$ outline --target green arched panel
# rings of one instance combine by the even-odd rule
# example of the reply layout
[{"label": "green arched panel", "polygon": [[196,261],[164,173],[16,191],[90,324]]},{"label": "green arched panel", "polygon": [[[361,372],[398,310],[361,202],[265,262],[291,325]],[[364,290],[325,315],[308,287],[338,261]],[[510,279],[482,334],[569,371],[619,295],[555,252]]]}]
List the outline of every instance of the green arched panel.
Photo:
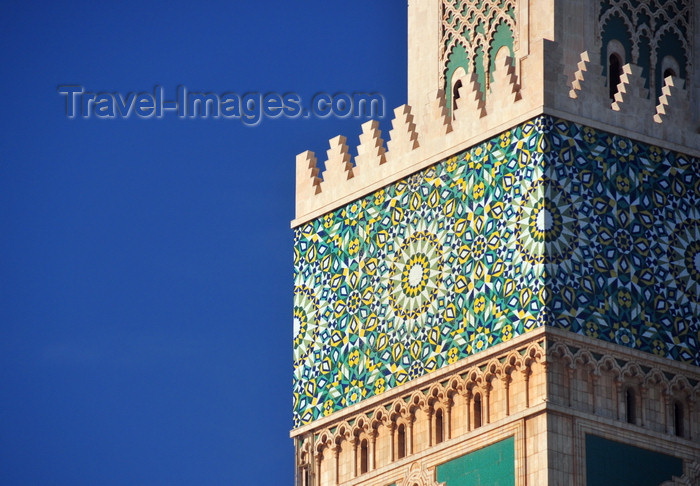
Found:
[{"label": "green arched panel", "polygon": [[495,61],[496,63],[496,53],[504,46],[508,47],[510,57],[514,57],[514,36],[510,27],[504,21],[496,28],[490,50],[490,65],[489,69],[490,75],[490,80],[493,81],[493,73],[496,68]]},{"label": "green arched panel", "polygon": [[656,73],[655,81],[656,87],[656,97],[658,98],[661,94],[661,90],[663,83],[662,63],[665,56],[672,56],[678,63],[680,72],[676,74],[681,78],[685,79],[687,75],[686,67],[687,65],[687,58],[685,53],[681,46],[681,43],[676,33],[672,31],[667,31],[661,38],[658,44],[657,52]]},{"label": "green arched panel", "polygon": [[464,69],[466,73],[469,73],[469,61],[467,53],[463,46],[458,45],[453,48],[451,55],[450,54],[445,75],[445,80],[446,104],[451,111],[452,105],[452,78],[456,70],[460,67]]},{"label": "green arched panel", "polygon": [[601,50],[601,63],[603,67],[603,75],[608,76],[608,58],[609,54],[607,50],[608,43],[612,40],[616,40],[622,44],[625,50],[625,58],[622,63],[626,63],[631,61],[632,44],[629,32],[623,20],[617,16],[612,16],[605,25],[602,34],[602,40],[603,46]]}]

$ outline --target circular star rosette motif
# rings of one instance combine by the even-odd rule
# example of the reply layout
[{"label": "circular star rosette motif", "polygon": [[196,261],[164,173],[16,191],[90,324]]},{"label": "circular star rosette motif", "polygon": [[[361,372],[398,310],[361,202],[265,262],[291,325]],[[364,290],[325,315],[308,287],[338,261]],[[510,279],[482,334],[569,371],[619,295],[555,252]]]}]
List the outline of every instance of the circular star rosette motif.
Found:
[{"label": "circular star rosette motif", "polygon": [[294,367],[296,368],[302,365],[313,350],[314,346],[319,330],[319,300],[312,288],[305,285],[299,285],[294,288],[293,334],[294,336]]},{"label": "circular star rosette motif", "polygon": [[672,273],[678,287],[689,299],[694,304],[700,304],[700,219],[688,219],[676,225],[670,237],[667,252]]},{"label": "circular star rosette motif", "polygon": [[439,292],[443,276],[443,255],[442,244],[437,234],[429,229],[425,228],[416,228],[416,230],[404,238],[399,248],[394,255],[388,279],[388,294],[391,307],[395,315],[402,320],[416,320],[429,309]]},{"label": "circular star rosette motif", "polygon": [[516,215],[516,225],[515,232],[517,249],[526,260],[534,264],[547,263],[560,263],[570,258],[578,245],[579,224],[577,211],[570,195],[557,181],[544,177],[535,182],[525,195]]}]

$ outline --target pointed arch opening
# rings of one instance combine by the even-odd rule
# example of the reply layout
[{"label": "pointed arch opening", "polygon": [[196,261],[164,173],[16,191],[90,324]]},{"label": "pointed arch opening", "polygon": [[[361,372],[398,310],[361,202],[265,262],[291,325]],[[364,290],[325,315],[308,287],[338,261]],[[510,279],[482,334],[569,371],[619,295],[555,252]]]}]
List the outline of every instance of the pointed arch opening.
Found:
[{"label": "pointed arch opening", "polygon": [[481,427],[482,423],[482,406],[481,395],[477,393],[474,397],[473,402],[474,429]]},{"label": "pointed arch opening", "polygon": [[460,96],[459,89],[462,88],[463,84],[461,79],[458,79],[454,84],[453,88],[452,89],[452,111],[454,112],[457,108],[457,100],[458,100]]},{"label": "pointed arch opening", "polygon": [[609,57],[608,62],[608,73],[609,95],[610,99],[614,99],[615,94],[618,92],[618,86],[620,82],[622,73],[622,60],[619,54],[615,53],[611,53]]},{"label": "pointed arch opening", "polygon": [[661,71],[662,75],[659,81],[659,88],[657,91],[660,93],[664,85],[666,80],[669,76],[678,78],[681,77],[681,71],[679,63],[675,57],[670,55],[665,55],[661,60]]},{"label": "pointed arch opening", "polygon": [[450,108],[452,119],[455,119],[455,111],[457,108],[457,101],[460,97],[460,90],[464,85],[463,79],[466,79],[466,71],[464,67],[458,66],[453,71],[449,79],[449,83],[446,88],[446,99],[447,107]]},{"label": "pointed arch opening", "polygon": [[360,445],[360,474],[368,473],[368,453],[369,455],[368,447],[368,443],[367,439],[362,439]]},{"label": "pointed arch opening", "polygon": [[397,458],[400,459],[404,458],[406,455],[406,429],[404,424],[399,424],[397,431]]},{"label": "pointed arch opening", "polygon": [[633,424],[637,424],[636,403],[636,394],[633,388],[630,387],[625,390],[626,412],[626,418],[628,423]]},{"label": "pointed arch opening", "polygon": [[684,412],[683,405],[679,401],[675,401],[673,405],[673,414],[674,432],[676,436],[680,437],[684,437]]},{"label": "pointed arch opening", "polygon": [[435,443],[438,444],[444,441],[444,424],[443,413],[442,409],[438,409],[435,414]]}]

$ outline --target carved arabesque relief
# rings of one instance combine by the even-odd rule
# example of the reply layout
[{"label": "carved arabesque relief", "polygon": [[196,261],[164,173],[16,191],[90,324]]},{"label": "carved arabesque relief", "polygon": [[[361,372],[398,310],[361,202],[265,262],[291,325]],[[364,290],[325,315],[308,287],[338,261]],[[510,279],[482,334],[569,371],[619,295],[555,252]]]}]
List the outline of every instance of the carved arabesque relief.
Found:
[{"label": "carved arabesque relief", "polygon": [[640,55],[644,38],[648,41],[650,60],[650,69],[654,70],[657,65],[658,50],[662,39],[669,32],[675,34],[685,54],[687,62],[687,71],[692,73],[692,53],[690,42],[693,37],[692,22],[693,15],[692,0],[652,0],[648,1],[630,0],[607,0],[600,3],[598,19],[598,29],[602,36],[608,22],[615,17],[622,21],[630,37],[632,45],[632,57],[631,62],[635,64],[642,64],[644,60],[640,59]]},{"label": "carved arabesque relief", "polygon": [[[514,45],[517,45],[516,14],[516,0],[484,0],[480,2],[465,0],[442,0],[442,25],[440,49],[440,64],[442,68],[440,74],[440,80],[444,82],[444,69],[455,46],[460,45],[466,50],[469,61],[469,72],[481,71],[488,72],[489,57],[496,54],[490,52],[495,33],[499,25],[504,24],[509,27],[514,36]],[[478,48],[484,49],[483,66],[475,66],[476,56]]]},{"label": "carved arabesque relief", "polygon": [[671,480],[663,483],[659,486],[696,486],[700,485],[700,463],[697,461],[693,461],[686,465],[684,474],[680,477],[675,477]]},{"label": "carved arabesque relief", "polygon": [[400,486],[444,486],[446,483],[438,483],[433,479],[433,475],[428,471],[422,463],[415,462],[410,465],[407,475],[404,480],[397,485]]}]

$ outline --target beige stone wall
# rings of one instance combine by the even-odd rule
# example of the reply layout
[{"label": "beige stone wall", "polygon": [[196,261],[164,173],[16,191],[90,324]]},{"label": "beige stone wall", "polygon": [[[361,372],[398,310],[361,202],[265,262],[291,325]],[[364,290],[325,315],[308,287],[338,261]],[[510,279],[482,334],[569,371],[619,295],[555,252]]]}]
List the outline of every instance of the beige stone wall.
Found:
[{"label": "beige stone wall", "polygon": [[545,413],[538,413],[525,419],[525,435],[526,473],[524,480],[519,478],[518,486],[525,485],[543,485],[548,484],[548,474],[547,467],[548,447],[547,418]]},{"label": "beige stone wall", "polygon": [[[585,435],[589,433],[643,448],[683,458],[686,468],[692,468],[694,460],[700,459],[700,414],[696,404],[700,396],[700,369],[619,346],[548,329],[548,394],[547,421],[549,446],[548,457],[549,484],[585,485]],[[675,429],[674,403],[681,408],[683,416],[680,432]],[[634,392],[634,400],[628,405],[626,391]]]},{"label": "beige stone wall", "polygon": [[[548,364],[549,402],[555,405],[632,425],[642,430],[661,433],[683,439],[700,442],[700,410],[696,405],[700,395],[700,369],[618,346],[591,340],[585,348],[580,347],[581,340],[586,338],[577,335],[574,340],[562,333],[548,348],[549,357]],[[674,405],[682,411],[683,418],[682,431],[675,431]],[[626,393],[628,389],[634,395],[629,407]]]},{"label": "beige stone wall", "polygon": [[546,468],[548,480],[545,484],[564,484],[571,485],[574,474],[574,458],[573,421],[571,417],[565,415],[553,414],[547,414],[547,430],[548,440],[547,463]]}]

